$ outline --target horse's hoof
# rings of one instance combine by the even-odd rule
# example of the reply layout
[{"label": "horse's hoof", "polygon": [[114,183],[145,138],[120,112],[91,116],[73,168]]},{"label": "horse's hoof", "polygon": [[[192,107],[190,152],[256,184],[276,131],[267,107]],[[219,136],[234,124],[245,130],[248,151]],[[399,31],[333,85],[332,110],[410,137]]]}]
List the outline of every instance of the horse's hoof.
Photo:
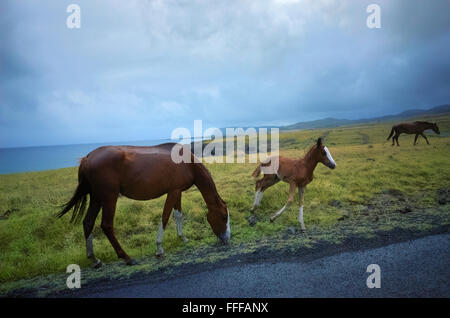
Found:
[{"label": "horse's hoof", "polygon": [[270,222],[272,223],[276,220],[275,219],[270,218]]},{"label": "horse's hoof", "polygon": [[137,262],[133,259],[129,259],[126,261],[126,265],[130,266],[137,265]]},{"label": "horse's hoof", "polygon": [[161,249],[158,249],[156,252],[156,257],[161,258],[164,256],[164,251],[161,247]]},{"label": "horse's hoof", "polygon": [[99,259],[93,266],[94,269],[97,269],[103,266],[103,264]]},{"label": "horse's hoof", "polygon": [[181,236],[183,237],[180,237],[184,244],[185,243],[189,242],[189,241],[185,236]]}]

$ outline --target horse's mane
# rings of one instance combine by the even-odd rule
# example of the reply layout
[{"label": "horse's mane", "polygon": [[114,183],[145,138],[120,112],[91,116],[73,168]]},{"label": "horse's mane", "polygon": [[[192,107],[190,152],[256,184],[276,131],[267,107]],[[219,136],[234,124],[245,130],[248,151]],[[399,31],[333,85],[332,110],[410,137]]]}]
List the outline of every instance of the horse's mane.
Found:
[{"label": "horse's mane", "polygon": [[196,162],[198,163],[193,163],[194,167],[195,172],[196,170],[195,184],[196,184],[198,188],[199,186],[203,188],[203,187],[211,189],[213,193],[219,199],[221,203],[226,204],[225,202],[220,196],[215,185],[215,184],[209,171],[201,162]]},{"label": "horse's mane", "polygon": [[315,144],[311,146],[303,157],[302,159],[306,159],[307,157],[311,156],[312,153],[316,146],[316,144]]}]

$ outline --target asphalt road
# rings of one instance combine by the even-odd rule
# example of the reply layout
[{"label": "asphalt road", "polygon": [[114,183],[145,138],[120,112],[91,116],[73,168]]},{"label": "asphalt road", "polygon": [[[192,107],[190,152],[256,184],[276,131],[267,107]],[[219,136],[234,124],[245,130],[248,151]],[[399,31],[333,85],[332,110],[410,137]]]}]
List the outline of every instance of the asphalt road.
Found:
[{"label": "asphalt road", "polygon": [[[322,258],[307,262],[301,261],[279,262],[275,261],[256,264],[240,264],[236,266],[216,269],[154,283],[147,283],[143,281],[124,287],[109,286],[106,290],[80,290],[80,297],[450,297],[450,234],[443,234],[356,252],[348,252]],[[371,273],[366,272],[368,264],[379,264],[381,288],[367,288],[366,281]]]}]

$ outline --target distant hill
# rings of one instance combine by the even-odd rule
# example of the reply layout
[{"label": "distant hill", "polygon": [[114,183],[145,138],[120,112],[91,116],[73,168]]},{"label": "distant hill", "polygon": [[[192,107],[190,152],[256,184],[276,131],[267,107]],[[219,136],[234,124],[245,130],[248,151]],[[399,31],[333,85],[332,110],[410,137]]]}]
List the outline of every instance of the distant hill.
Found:
[{"label": "distant hill", "polygon": [[357,124],[376,123],[395,120],[406,119],[413,117],[429,115],[434,115],[448,113],[450,114],[450,104],[445,104],[428,109],[424,110],[422,109],[418,109],[408,110],[403,112],[395,115],[388,115],[379,117],[354,120],[344,119],[328,118],[317,120],[304,122],[300,122],[290,125],[278,127],[282,130],[301,130],[308,129],[327,128],[331,128],[348,125]]}]

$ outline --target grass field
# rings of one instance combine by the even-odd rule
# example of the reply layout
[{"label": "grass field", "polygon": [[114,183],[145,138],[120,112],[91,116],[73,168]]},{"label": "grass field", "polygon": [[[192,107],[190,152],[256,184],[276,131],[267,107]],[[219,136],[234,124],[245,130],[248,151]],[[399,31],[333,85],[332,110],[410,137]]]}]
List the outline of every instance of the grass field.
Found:
[{"label": "grass field", "polygon": [[[434,206],[436,189],[450,188],[450,116],[420,119],[438,121],[442,136],[427,132],[430,146],[420,137],[418,146],[412,146],[414,135],[402,135],[399,140],[401,147],[392,147],[386,139],[392,124],[378,124],[318,130],[284,132],[280,134],[281,154],[290,157],[302,157],[319,136],[325,136],[325,141],[337,164],[337,169],[331,170],[322,165],[317,166],[314,181],[306,188],[304,216],[306,229],[325,229],[334,227],[343,216],[349,217],[349,211],[355,211],[382,191],[397,191],[424,207]],[[70,198],[77,184],[77,167],[48,171],[6,175],[0,175],[0,215],[9,210],[13,211],[7,218],[0,220],[0,283],[58,272],[64,272],[67,265],[74,263],[83,266],[91,266],[85,255],[85,244],[81,224],[73,225],[69,223],[70,215],[60,219],[54,218],[59,206]],[[297,226],[297,204],[293,205],[273,224],[268,221],[269,216],[284,205],[288,195],[288,185],[281,182],[266,191],[261,206],[254,212],[258,222],[253,226],[249,226],[248,219],[254,196],[254,181],[251,174],[256,164],[207,164],[221,196],[227,202],[231,219],[232,246],[253,241],[279,234],[291,226]],[[156,250],[155,240],[165,198],[142,202],[119,198],[115,222],[116,236],[129,255],[137,259],[154,254]],[[206,207],[198,190],[194,186],[183,194],[182,207],[185,214],[184,231],[190,242],[182,243],[176,236],[175,222],[171,218],[164,236],[164,249],[167,254],[173,254],[183,249],[194,249],[213,244],[216,240],[206,220]],[[99,216],[94,231],[94,247],[98,258],[107,263],[117,259],[112,247],[100,229]],[[332,200],[338,200],[340,204],[331,206]],[[350,218],[358,218],[358,214],[352,213]]]}]

